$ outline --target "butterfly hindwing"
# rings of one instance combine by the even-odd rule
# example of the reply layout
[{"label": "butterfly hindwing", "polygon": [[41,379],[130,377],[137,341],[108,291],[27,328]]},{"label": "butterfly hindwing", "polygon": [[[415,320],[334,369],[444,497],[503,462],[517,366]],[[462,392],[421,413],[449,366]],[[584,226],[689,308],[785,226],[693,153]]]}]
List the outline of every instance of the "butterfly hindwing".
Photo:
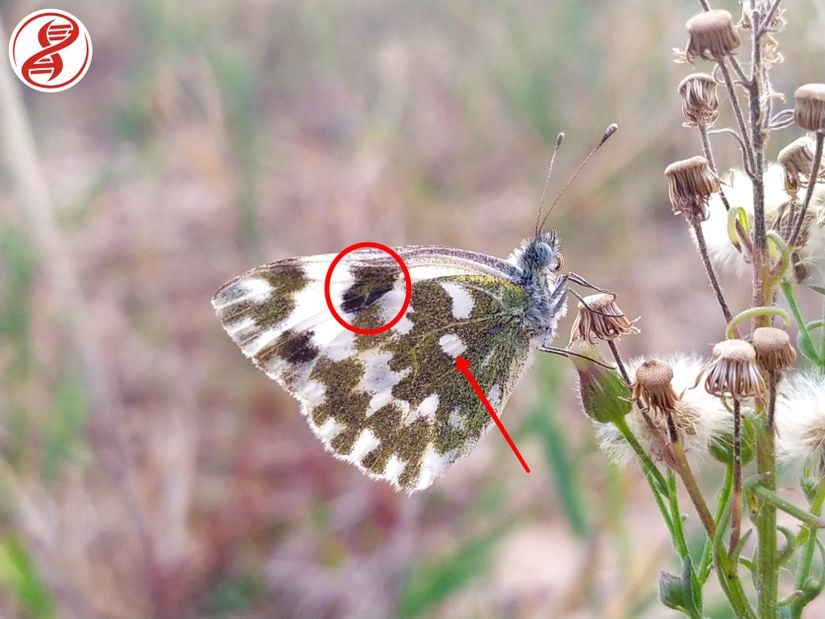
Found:
[{"label": "butterfly hindwing", "polygon": [[[358,335],[338,324],[326,306],[323,281],[334,255],[325,255],[279,261],[254,269],[224,285],[216,294],[212,302],[225,329],[249,358],[299,400],[310,425],[329,451],[372,475],[408,491],[424,489],[456,459],[468,452],[492,421],[463,375],[455,370],[456,355],[467,359],[480,386],[496,409],[503,407],[524,367],[530,347],[529,337],[520,320],[528,300],[524,289],[511,281],[510,263],[468,252],[414,247],[398,249],[411,275],[412,293],[408,310],[395,326],[377,335]],[[343,318],[356,327],[370,330],[385,324],[396,315],[404,302],[405,284],[400,268],[384,252],[358,251],[348,255],[334,271],[330,290],[333,303]]]}]

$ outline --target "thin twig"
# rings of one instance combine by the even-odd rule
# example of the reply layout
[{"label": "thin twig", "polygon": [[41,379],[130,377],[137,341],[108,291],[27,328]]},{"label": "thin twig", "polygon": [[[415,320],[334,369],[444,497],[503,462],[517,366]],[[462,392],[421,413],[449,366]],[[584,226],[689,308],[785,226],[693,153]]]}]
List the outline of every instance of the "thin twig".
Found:
[{"label": "thin twig", "polygon": [[714,271],[712,263],[710,259],[703,232],[699,222],[692,222],[692,224],[699,249],[708,279],[722,311],[726,323],[730,322],[733,316],[725,299],[720,285]]},{"label": "thin twig", "polygon": [[[766,33],[771,22],[775,14],[779,7],[781,0],[774,0],[766,16],[759,25],[758,29],[754,31],[757,38],[761,38]],[[755,27],[753,23],[751,27]]]},{"label": "thin twig", "polygon": [[743,168],[746,174],[751,175],[751,171],[749,168],[749,164],[747,160],[747,148],[741,136],[733,129],[729,127],[725,127],[708,131],[708,135],[727,134],[735,138],[739,145],[742,159]]},{"label": "thin twig", "polygon": [[748,137],[750,135],[745,122],[744,117],[735,89],[735,85],[730,74],[725,58],[719,58],[717,64],[723,77],[723,81],[726,87],[737,124],[742,138],[741,143],[745,151],[747,164],[746,171],[753,180],[756,173],[755,158]]}]

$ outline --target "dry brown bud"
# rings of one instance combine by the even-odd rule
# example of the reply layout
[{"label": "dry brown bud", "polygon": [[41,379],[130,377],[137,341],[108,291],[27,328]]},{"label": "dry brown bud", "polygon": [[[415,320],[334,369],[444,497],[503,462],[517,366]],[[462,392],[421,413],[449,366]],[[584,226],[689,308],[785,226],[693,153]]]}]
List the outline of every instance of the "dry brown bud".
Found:
[{"label": "dry brown bud", "polygon": [[636,371],[636,379],[632,387],[632,396],[639,401],[642,406],[656,412],[663,412],[670,413],[674,410],[679,399],[671,384],[674,375],[673,369],[669,364],[655,360],[646,360]]},{"label": "dry brown bud", "polygon": [[825,84],[808,84],[798,87],[794,93],[795,99],[795,103],[794,118],[797,125],[809,131],[821,133],[825,133]]},{"label": "dry brown bud", "polygon": [[694,127],[710,127],[714,125],[719,115],[719,105],[716,88],[717,83],[713,76],[705,73],[695,73],[683,78],[678,87],[678,91],[682,99],[682,113],[686,120],[685,126]]},{"label": "dry brown bud", "polygon": [[722,10],[713,10],[700,13],[689,19],[686,25],[689,35],[684,57],[692,63],[697,57],[707,60],[717,60],[732,53],[740,45],[740,39],[734,27],[732,15],[728,11]]},{"label": "dry brown bud", "polygon": [[674,214],[684,213],[688,220],[692,223],[707,219],[707,208],[709,197],[720,189],[720,180],[712,170],[704,157],[698,156],[672,163],[665,170],[665,175],[668,181],[668,194]]},{"label": "dry brown bud", "polygon": [[706,370],[705,389],[708,393],[720,397],[740,400],[763,395],[766,391],[766,385],[756,363],[756,352],[753,346],[743,340],[731,339],[720,342],[714,346],[711,359]]},{"label": "dry brown bud", "polygon": [[801,137],[784,147],[778,154],[778,160],[784,170],[784,183],[786,192],[793,197],[798,193],[799,188],[806,185],[812,168],[813,160],[813,153],[810,148],[809,138]]},{"label": "dry brown bud", "polygon": [[773,327],[760,327],[753,332],[752,344],[756,352],[756,361],[761,369],[771,372],[783,372],[792,368],[796,359],[796,352],[791,344],[790,339],[786,331]]},{"label": "dry brown bud", "polygon": [[638,328],[629,320],[616,303],[616,295],[609,293],[597,293],[583,298],[578,305],[578,312],[571,330],[571,342],[584,341],[593,344],[598,340],[612,340],[626,334],[639,333]]}]

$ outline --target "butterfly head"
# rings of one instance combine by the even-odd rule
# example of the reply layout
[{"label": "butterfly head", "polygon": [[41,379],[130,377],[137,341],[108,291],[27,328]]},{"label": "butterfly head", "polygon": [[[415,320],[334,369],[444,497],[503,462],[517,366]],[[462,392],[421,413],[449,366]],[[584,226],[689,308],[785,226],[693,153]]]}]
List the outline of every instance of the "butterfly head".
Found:
[{"label": "butterfly head", "polygon": [[530,239],[525,240],[519,249],[518,248],[510,258],[522,271],[525,275],[529,277],[547,270],[553,273],[559,272],[563,265],[563,257],[559,250],[559,240],[557,234],[553,231],[545,231]]}]

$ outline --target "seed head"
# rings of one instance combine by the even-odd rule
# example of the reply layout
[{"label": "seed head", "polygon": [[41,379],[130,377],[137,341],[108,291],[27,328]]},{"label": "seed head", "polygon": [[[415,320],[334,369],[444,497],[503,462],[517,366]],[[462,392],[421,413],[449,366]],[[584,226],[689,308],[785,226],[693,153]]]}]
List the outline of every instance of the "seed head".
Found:
[{"label": "seed head", "polygon": [[[707,459],[714,444],[732,433],[732,417],[720,400],[701,389],[692,389],[697,374],[702,371],[703,359],[681,355],[669,355],[661,361],[644,361],[649,366],[647,370],[642,369],[642,360],[632,359],[628,361],[627,368],[630,375],[636,377],[634,387],[637,394],[641,383],[650,395],[648,402],[641,402],[642,410],[634,403],[632,410],[625,418],[628,426],[643,448],[651,457],[658,460],[667,459],[672,429],[674,429],[688,456],[697,464]],[[598,426],[599,444],[615,462],[622,463],[632,462],[635,457],[634,451],[621,434],[612,424]],[[673,378],[665,384],[671,386],[670,393],[662,393],[667,374],[666,368],[672,369]],[[646,416],[641,412],[648,403]]]},{"label": "seed head", "polygon": [[639,329],[629,320],[616,303],[616,296],[611,293],[598,293],[584,297],[578,304],[578,312],[571,330],[571,342],[580,341],[595,344],[597,340],[612,340],[626,334],[638,333]]},{"label": "seed head", "polygon": [[699,155],[688,159],[678,161],[671,164],[664,170],[668,183],[668,193],[674,214],[683,213],[692,224],[707,219],[707,207],[709,198],[720,189],[720,180],[711,169],[707,160]]},{"label": "seed head", "polygon": [[794,120],[802,128],[812,132],[825,133],[825,84],[812,83],[801,86],[794,92],[795,101]]},{"label": "seed head", "polygon": [[642,406],[654,412],[663,412],[669,415],[673,412],[679,399],[672,386],[673,369],[669,364],[656,360],[647,360],[640,365],[636,372],[636,379],[632,387],[632,396],[640,402]]},{"label": "seed head", "polygon": [[732,16],[727,10],[713,10],[700,13],[689,19],[686,25],[689,37],[684,57],[691,63],[698,57],[707,60],[717,60],[733,53],[740,44],[740,39],[735,29]]},{"label": "seed head", "polygon": [[684,125],[690,127],[713,127],[719,115],[719,103],[717,95],[717,82],[713,76],[705,73],[695,73],[683,78],[678,87],[678,91],[682,99],[682,113],[686,120]]},{"label": "seed head", "polygon": [[773,327],[760,327],[753,332],[752,343],[756,353],[756,360],[759,367],[766,371],[773,372],[783,372],[792,368],[796,359],[797,354],[791,343],[786,331]]},{"label": "seed head", "polygon": [[784,170],[784,183],[786,192],[791,196],[796,196],[800,187],[806,186],[812,169],[813,159],[813,153],[810,148],[810,140],[806,137],[801,137],[790,143],[779,152],[778,159]]},{"label": "seed head", "polygon": [[712,357],[706,369],[705,390],[709,393],[718,397],[741,400],[762,395],[766,392],[766,385],[756,363],[756,352],[753,346],[743,340],[731,339],[720,342],[713,347]]}]

